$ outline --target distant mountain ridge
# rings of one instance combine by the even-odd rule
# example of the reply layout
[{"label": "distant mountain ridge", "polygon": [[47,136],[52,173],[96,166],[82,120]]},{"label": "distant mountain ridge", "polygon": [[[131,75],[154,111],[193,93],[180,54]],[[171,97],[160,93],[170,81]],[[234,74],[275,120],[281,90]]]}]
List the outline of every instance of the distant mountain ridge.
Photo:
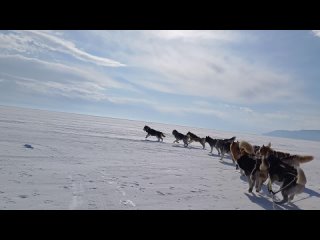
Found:
[{"label": "distant mountain ridge", "polygon": [[262,134],[268,136],[280,137],[289,138],[308,140],[315,141],[320,141],[320,130],[300,130],[296,131],[280,130],[270,132]]}]

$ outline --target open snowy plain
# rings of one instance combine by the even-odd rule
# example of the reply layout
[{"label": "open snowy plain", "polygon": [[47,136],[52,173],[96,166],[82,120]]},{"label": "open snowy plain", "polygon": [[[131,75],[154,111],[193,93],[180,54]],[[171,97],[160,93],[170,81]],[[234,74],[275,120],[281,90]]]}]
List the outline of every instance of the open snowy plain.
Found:
[{"label": "open snowy plain", "polygon": [[[102,117],[0,106],[0,209],[99,209],[214,209],[303,209],[320,209],[320,146],[318,142],[280,138],[199,128],[108,118]],[[206,149],[202,149],[201,144],[193,142],[185,149],[182,144],[173,144],[174,139],[171,133],[173,128],[185,134],[190,131],[201,137],[210,136],[214,138],[229,138],[235,135],[238,140],[246,140],[253,144],[261,145],[271,142],[274,149],[302,155],[313,155],[315,159],[311,162],[302,165],[308,180],[304,193],[296,196],[292,203],[281,206],[273,206],[272,199],[264,186],[261,193],[248,193],[248,184],[246,180],[233,165],[228,154],[221,163],[215,149],[210,155],[210,146],[206,143]],[[146,133],[142,129],[146,124],[155,129],[164,132],[165,136],[163,143],[152,137],[145,140]],[[273,189],[279,189],[278,185],[274,184]],[[278,198],[282,199],[281,193]]]}]

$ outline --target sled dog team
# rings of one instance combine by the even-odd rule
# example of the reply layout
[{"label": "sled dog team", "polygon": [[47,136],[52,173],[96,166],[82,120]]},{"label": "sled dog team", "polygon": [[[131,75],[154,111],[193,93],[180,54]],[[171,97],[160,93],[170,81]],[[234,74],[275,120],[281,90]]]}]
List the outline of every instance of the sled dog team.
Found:
[{"label": "sled dog team", "polygon": [[[265,183],[268,179],[267,187],[268,191],[273,194],[281,192],[283,200],[274,203],[281,204],[294,200],[293,199],[295,195],[303,192],[307,181],[306,176],[300,165],[301,164],[309,162],[313,160],[314,156],[304,156],[276,151],[271,148],[271,143],[265,146],[252,145],[246,141],[235,141],[236,137],[235,136],[229,139],[214,139],[209,136],[201,138],[190,132],[185,135],[173,129],[172,133],[176,140],[172,143],[178,143],[182,140],[185,148],[192,142],[199,142],[205,149],[205,143],[209,144],[211,149],[210,154],[215,147],[221,157],[220,160],[223,160],[225,153],[230,154],[233,162],[237,169],[241,168],[239,172],[247,177],[249,185],[249,190],[250,194],[255,186],[256,192],[260,192],[264,182]],[[163,141],[164,134],[147,126],[142,129],[147,132],[146,139],[150,136],[156,136],[159,140]],[[282,183],[279,190],[275,192],[272,189],[272,183],[276,181]]]}]

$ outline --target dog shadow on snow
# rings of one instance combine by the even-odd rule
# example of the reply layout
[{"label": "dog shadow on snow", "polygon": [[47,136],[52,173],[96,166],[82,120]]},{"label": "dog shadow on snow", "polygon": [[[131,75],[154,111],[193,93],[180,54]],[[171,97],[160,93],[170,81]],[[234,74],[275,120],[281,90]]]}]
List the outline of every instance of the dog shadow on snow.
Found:
[{"label": "dog shadow on snow", "polygon": [[313,197],[318,197],[318,198],[320,197],[320,193],[317,192],[311,189],[307,188],[305,188],[304,191],[304,193],[308,194],[308,196],[295,200],[292,201],[293,203],[301,201],[305,199],[307,199]]},{"label": "dog shadow on snow", "polygon": [[[257,204],[267,210],[301,210],[298,206],[295,205],[295,203],[312,197],[320,197],[320,193],[317,192],[309,188],[305,188],[304,191],[305,194],[308,194],[308,196],[299,199],[299,195],[295,197],[296,199],[289,203],[286,203],[282,205],[273,204],[272,197],[272,196],[268,191],[266,186],[264,185],[261,190],[261,193],[252,192],[251,194],[247,193],[244,194],[252,201],[252,202]],[[282,196],[279,192],[276,196],[277,201],[279,201],[279,197],[282,201]],[[245,176],[240,176],[240,179],[247,182],[247,177]],[[276,182],[275,184],[276,184],[279,188],[281,184]]]},{"label": "dog shadow on snow", "polygon": [[[231,166],[235,167],[234,163],[233,163],[231,158],[232,157],[228,156],[225,155],[222,161],[221,159],[220,161],[221,155],[216,154],[212,153],[210,153],[207,155],[218,158],[219,163],[229,166]],[[228,161],[229,160],[231,161]]]},{"label": "dog shadow on snow", "polygon": [[[301,210],[299,207],[294,204],[294,201],[289,203],[287,203],[280,205],[273,203],[272,196],[268,191],[266,186],[264,184],[259,194],[254,189],[252,193],[245,192],[244,194],[248,197],[250,201],[260,206],[266,210]],[[282,200],[282,196],[281,193],[278,193],[275,198],[276,201]],[[241,176],[240,179],[247,182],[247,177],[245,176]]]},{"label": "dog shadow on snow", "polygon": [[219,160],[219,163],[229,166],[231,166],[235,168],[236,168],[233,162],[228,162],[223,160],[225,159],[221,160],[223,161]]},{"label": "dog shadow on snow", "polygon": [[156,140],[153,140],[146,139],[142,140],[138,140],[141,142],[152,143],[164,143],[164,142]]},{"label": "dog shadow on snow", "polygon": [[293,203],[288,203],[281,205],[280,205],[273,203],[271,195],[270,196],[266,196],[259,193],[251,192],[253,193],[245,193],[245,196],[247,196],[251,202],[252,202],[260,206],[266,210],[301,210],[300,208]]},{"label": "dog shadow on snow", "polygon": [[206,150],[201,147],[195,147],[188,145],[190,146],[185,147],[182,145],[177,145],[173,144],[172,147],[182,148],[189,149],[204,150]]}]

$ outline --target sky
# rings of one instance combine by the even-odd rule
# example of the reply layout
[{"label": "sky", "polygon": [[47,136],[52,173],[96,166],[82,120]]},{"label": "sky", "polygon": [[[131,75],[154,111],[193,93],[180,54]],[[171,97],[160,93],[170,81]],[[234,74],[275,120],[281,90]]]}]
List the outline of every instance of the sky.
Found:
[{"label": "sky", "polygon": [[259,134],[275,130],[320,130],[320,31],[314,30],[270,30],[266,31],[250,30],[211,31],[207,30],[144,30],[126,30],[31,31],[0,31],[0,105],[24,107],[146,121],[214,129],[218,130],[253,133]]}]

